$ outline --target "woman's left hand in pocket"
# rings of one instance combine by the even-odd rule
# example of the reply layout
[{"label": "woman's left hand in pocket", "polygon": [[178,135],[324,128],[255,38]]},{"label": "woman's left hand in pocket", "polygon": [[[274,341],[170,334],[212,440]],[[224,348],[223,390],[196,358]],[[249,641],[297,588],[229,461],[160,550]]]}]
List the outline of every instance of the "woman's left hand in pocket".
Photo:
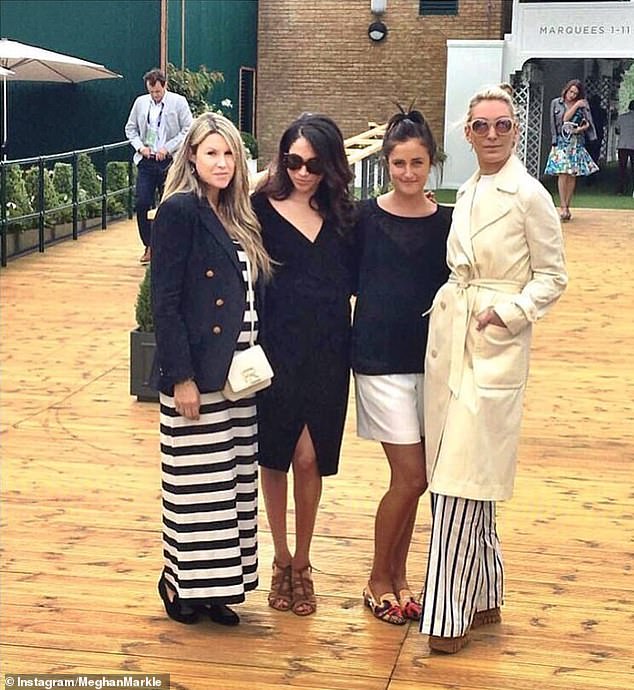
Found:
[{"label": "woman's left hand in pocket", "polygon": [[500,327],[506,328],[506,325],[495,311],[493,307],[488,307],[475,316],[477,323],[477,330],[480,331],[485,329],[490,324]]}]

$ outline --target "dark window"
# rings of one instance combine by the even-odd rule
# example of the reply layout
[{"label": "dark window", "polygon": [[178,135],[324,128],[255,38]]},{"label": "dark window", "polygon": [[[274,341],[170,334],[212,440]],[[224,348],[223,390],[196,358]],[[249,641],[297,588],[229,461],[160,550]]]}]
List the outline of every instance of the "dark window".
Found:
[{"label": "dark window", "polygon": [[247,67],[240,67],[239,117],[239,127],[241,131],[255,134],[255,80],[256,78],[255,69]]},{"label": "dark window", "polygon": [[419,0],[419,15],[458,15],[458,0]]}]

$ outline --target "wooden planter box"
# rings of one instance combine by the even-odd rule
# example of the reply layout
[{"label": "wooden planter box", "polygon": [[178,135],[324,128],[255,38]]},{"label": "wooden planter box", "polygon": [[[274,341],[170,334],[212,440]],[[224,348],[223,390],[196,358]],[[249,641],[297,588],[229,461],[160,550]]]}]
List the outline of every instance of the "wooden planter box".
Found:
[{"label": "wooden planter box", "polygon": [[[31,228],[24,230],[9,230],[7,233],[7,259],[19,254],[37,250],[39,246],[39,228]],[[72,221],[54,226],[45,226],[44,231],[44,240],[45,246],[62,239],[72,237]],[[79,219],[78,224],[78,233],[80,234],[101,225],[101,216],[88,219]]]},{"label": "wooden planter box", "polygon": [[130,394],[137,397],[138,402],[157,402],[159,398],[158,392],[149,384],[155,352],[155,337],[153,332],[143,332],[136,330],[130,332]]}]

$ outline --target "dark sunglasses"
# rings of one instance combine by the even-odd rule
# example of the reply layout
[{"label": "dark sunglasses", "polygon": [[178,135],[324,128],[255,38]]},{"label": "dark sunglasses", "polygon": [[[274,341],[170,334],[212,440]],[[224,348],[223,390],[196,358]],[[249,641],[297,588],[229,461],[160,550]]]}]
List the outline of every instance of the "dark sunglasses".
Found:
[{"label": "dark sunglasses", "polygon": [[305,161],[300,155],[291,153],[285,153],[283,157],[283,164],[286,169],[294,171],[300,170],[304,165],[308,173],[316,175],[321,175],[324,171],[323,162],[318,158],[312,158]]},{"label": "dark sunglasses", "polygon": [[492,124],[497,135],[507,135],[513,130],[513,120],[510,118],[500,118],[494,121],[481,118],[470,121],[469,125],[472,132],[477,136],[487,136]]}]

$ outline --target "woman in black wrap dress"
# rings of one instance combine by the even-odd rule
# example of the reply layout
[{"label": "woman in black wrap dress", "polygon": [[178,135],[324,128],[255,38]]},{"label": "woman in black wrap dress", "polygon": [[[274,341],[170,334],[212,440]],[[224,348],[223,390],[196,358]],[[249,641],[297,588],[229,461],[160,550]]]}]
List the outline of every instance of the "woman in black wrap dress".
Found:
[{"label": "woman in black wrap dress", "polygon": [[[259,458],[264,498],[275,551],[269,605],[274,609],[307,616],[317,610],[311,571],[310,548],[322,487],[322,477],[337,473],[348,396],[350,356],[350,297],[353,290],[352,251],[345,231],[352,224],[353,205],[348,192],[351,176],[339,127],[328,117],[305,113],[286,130],[281,139],[277,160],[267,180],[252,201],[262,226],[264,245],[275,263],[274,276],[267,288],[262,314],[261,341],[275,373],[272,386],[258,396]],[[289,548],[286,526],[288,471],[292,465],[295,508],[295,550]]]}]

